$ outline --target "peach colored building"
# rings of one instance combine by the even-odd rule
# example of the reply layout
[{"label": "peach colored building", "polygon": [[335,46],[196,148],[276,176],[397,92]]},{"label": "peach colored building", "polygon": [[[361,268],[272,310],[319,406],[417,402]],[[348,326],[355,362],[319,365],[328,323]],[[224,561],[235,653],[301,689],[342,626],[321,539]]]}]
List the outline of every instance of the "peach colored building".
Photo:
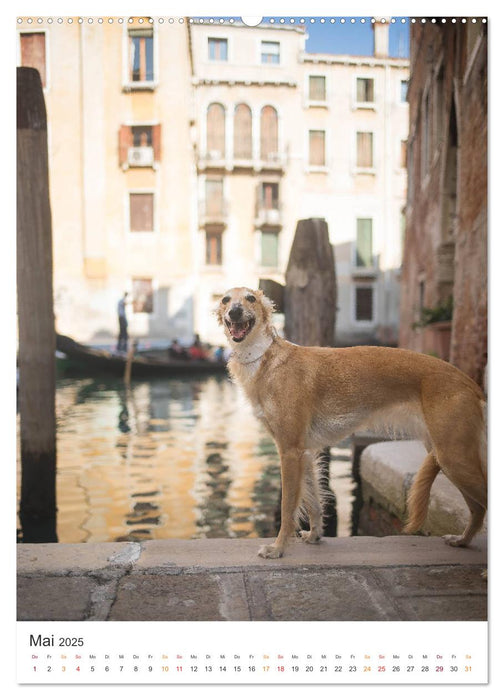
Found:
[{"label": "peach colored building", "polygon": [[19,63],[45,63],[45,93],[49,130],[51,204],[53,221],[55,310],[59,332],[96,344],[117,334],[116,306],[125,289],[131,293],[135,307],[129,311],[131,334],[153,338],[187,333],[193,326],[195,211],[192,201],[194,189],[194,172],[191,141],[191,85],[186,23],[151,23],[147,17],[122,22],[117,18],[79,22],[77,18],[65,18],[61,25],[57,21],[19,27]]}]

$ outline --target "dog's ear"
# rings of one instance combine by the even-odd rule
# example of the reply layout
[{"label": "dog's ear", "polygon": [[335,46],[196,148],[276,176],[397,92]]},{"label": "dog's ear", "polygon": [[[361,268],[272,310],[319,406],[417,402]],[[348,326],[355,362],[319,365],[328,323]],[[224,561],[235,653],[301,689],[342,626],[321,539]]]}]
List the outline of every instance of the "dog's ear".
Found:
[{"label": "dog's ear", "polygon": [[222,309],[222,305],[220,301],[219,301],[218,305],[212,310],[212,314],[216,316],[219,325],[224,325]]},{"label": "dog's ear", "polygon": [[275,310],[275,304],[270,298],[266,296],[262,290],[258,290],[254,292],[260,301],[264,314],[264,320],[269,324],[271,321],[272,315]]}]

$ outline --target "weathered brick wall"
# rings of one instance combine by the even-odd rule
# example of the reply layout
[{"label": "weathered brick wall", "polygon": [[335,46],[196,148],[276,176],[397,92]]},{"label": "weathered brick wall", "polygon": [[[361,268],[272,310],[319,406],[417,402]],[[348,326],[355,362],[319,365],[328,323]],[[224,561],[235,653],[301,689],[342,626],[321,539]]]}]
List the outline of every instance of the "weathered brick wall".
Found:
[{"label": "weathered brick wall", "polygon": [[[409,92],[410,114],[410,148],[408,164],[408,201],[406,209],[406,231],[401,283],[401,303],[399,345],[424,352],[431,350],[426,346],[428,334],[412,325],[419,319],[420,306],[435,307],[452,295],[454,303],[450,360],[482,385],[486,361],[487,287],[487,102],[486,98],[487,76],[486,36],[468,39],[466,25],[458,24],[441,26],[411,24],[411,75]],[[431,126],[429,130],[431,144],[428,166],[422,168],[422,151],[425,147],[426,97],[429,93]],[[454,196],[456,187],[456,217],[446,215],[449,207],[447,194],[451,173],[456,173],[452,184]]]},{"label": "weathered brick wall", "polygon": [[451,361],[482,385],[487,356],[487,64],[486,45],[482,45],[473,59],[472,67],[461,89],[461,100],[464,106],[460,127],[460,189],[458,227],[455,263],[457,273],[455,277],[454,296],[455,307],[452,330]]}]

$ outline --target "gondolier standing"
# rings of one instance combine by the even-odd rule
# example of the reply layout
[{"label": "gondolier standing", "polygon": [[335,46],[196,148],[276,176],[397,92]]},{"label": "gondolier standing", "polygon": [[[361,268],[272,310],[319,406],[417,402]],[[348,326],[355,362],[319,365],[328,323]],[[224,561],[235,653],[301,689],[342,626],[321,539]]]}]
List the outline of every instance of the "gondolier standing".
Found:
[{"label": "gondolier standing", "polygon": [[117,352],[126,352],[128,344],[128,325],[126,313],[126,306],[128,293],[126,291],[120,300],[119,300],[117,309],[119,326],[119,333],[117,347]]}]

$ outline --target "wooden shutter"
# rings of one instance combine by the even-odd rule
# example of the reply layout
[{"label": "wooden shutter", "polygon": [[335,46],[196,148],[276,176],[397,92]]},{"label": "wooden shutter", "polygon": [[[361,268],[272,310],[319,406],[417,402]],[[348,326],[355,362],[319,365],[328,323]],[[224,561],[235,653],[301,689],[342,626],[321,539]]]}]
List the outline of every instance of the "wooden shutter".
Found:
[{"label": "wooden shutter", "polygon": [[261,160],[269,160],[272,154],[278,153],[278,119],[276,110],[271,106],[265,106],[261,111]]},{"label": "wooden shutter", "polygon": [[214,103],[209,106],[207,114],[207,153],[215,152],[219,157],[224,158],[225,154],[225,111],[223,105],[216,103]]},{"label": "wooden shutter", "polygon": [[373,134],[368,132],[357,132],[357,167],[369,168],[373,167]]},{"label": "wooden shutter", "polygon": [[154,230],[154,195],[151,193],[130,193],[130,231],[135,232],[148,232]]},{"label": "wooden shutter", "polygon": [[272,206],[273,200],[273,188],[272,183],[264,183],[263,188],[263,205],[265,209],[271,210],[274,207]]},{"label": "wooden shutter", "polygon": [[130,69],[131,71],[130,78],[132,82],[142,82],[154,80],[153,69],[153,29],[134,29],[129,31],[130,51]]},{"label": "wooden shutter", "polygon": [[357,267],[372,267],[373,260],[372,257],[372,219],[357,219],[357,235],[356,258],[356,263]]},{"label": "wooden shutter", "polygon": [[207,179],[205,183],[206,205],[206,212],[207,216],[222,217],[223,213],[223,179]]},{"label": "wooden shutter", "polygon": [[208,38],[208,57],[210,60],[221,61],[227,61],[227,39]]},{"label": "wooden shutter", "polygon": [[252,114],[250,108],[244,104],[240,104],[236,106],[234,117],[234,157],[237,159],[252,159]]},{"label": "wooden shutter", "polygon": [[267,231],[263,231],[261,237],[261,265],[267,267],[278,267],[278,234],[275,232]]},{"label": "wooden shutter", "polygon": [[161,125],[157,124],[152,126],[152,143],[154,154],[154,161],[159,162],[161,161]]},{"label": "wooden shutter", "polygon": [[133,144],[133,137],[132,128],[129,126],[121,125],[119,132],[119,163],[121,167],[128,162],[128,150]]},{"label": "wooden shutter", "polygon": [[207,231],[206,236],[206,264],[211,265],[222,265],[222,231]]},{"label": "wooden shutter", "polygon": [[374,101],[374,80],[365,78],[357,78],[357,102],[362,102],[362,103]]},{"label": "wooden shutter", "polygon": [[309,99],[316,101],[323,101],[326,99],[326,95],[325,76],[309,76]]},{"label": "wooden shutter", "polygon": [[272,182],[262,183],[262,206],[267,210],[278,210],[278,183]]},{"label": "wooden shutter", "polygon": [[27,67],[32,67],[38,70],[41,78],[42,86],[46,87],[46,55],[45,32],[36,32],[32,33],[20,34],[21,54],[21,65]]},{"label": "wooden shutter", "polygon": [[401,169],[402,168],[406,168],[407,166],[407,158],[408,144],[406,140],[401,140],[400,164]]}]

